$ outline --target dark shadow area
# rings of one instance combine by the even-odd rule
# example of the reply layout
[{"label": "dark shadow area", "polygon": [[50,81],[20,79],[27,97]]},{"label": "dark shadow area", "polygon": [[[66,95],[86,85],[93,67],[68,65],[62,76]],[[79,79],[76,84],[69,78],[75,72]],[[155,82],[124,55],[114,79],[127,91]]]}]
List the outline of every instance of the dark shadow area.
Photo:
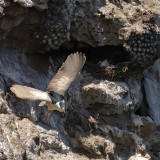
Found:
[{"label": "dark shadow area", "polygon": [[135,115],[136,114],[140,116],[149,116],[151,118],[149,114],[149,107],[146,99],[146,95],[144,86],[143,82],[144,84],[144,78],[142,78],[141,83],[141,90],[143,95],[143,99],[141,104],[139,108],[135,111]]},{"label": "dark shadow area", "polygon": [[129,54],[121,45],[117,46],[110,46],[108,45],[100,47],[92,47],[86,44],[82,44],[80,45],[84,47],[78,47],[78,42],[74,41],[73,41],[75,48],[73,49],[67,49],[63,47],[62,47],[57,51],[51,51],[48,53],[56,55],[62,55],[67,58],[67,54],[68,55],[72,53],[79,52],[85,53],[87,60],[83,68],[87,73],[96,79],[106,79],[112,81],[123,81],[127,80],[130,75],[135,76],[135,77],[140,76],[143,70],[142,69],[137,67],[135,70],[135,68],[129,61]]},{"label": "dark shadow area", "polygon": [[59,55],[59,54],[63,55],[67,55],[66,56],[72,53],[79,52],[85,53],[85,54],[87,58],[87,62],[96,63],[100,62],[98,61],[103,61],[107,59],[109,63],[114,65],[125,61],[128,61],[128,53],[124,50],[123,46],[119,45],[120,46],[110,46],[108,45],[100,47],[93,47],[86,44],[83,45],[86,47],[81,47],[81,48],[77,46],[78,44],[78,42],[69,42],[71,43],[75,43],[75,45],[74,49],[67,49],[63,47],[61,47],[58,51],[54,50],[47,53],[52,54]]},{"label": "dark shadow area", "polygon": [[109,0],[109,2],[113,4],[117,7],[121,9],[123,9],[123,5],[122,7],[121,2],[123,0]]}]

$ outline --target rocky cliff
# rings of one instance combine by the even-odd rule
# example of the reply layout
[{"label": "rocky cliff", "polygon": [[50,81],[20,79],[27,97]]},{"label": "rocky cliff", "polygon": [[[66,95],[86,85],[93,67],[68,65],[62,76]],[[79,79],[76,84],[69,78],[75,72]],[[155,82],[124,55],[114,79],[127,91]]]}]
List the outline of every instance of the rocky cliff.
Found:
[{"label": "rocky cliff", "polygon": [[[151,159],[156,160],[160,159],[160,109],[159,105],[160,63],[159,55],[160,37],[159,31],[160,27],[160,1],[156,0],[92,0],[21,0],[1,0],[0,3],[0,160],[31,160],[56,159],[63,160],[82,159],[86,160],[90,159],[125,160],[147,160]],[[71,86],[66,94],[67,109],[65,114],[54,111],[50,121],[42,120],[47,109],[46,107],[38,107],[38,102],[33,102],[16,98],[10,91],[10,86],[16,83],[37,88],[42,90],[46,90],[48,84],[57,71],[68,54],[76,51],[83,51],[86,55],[87,61],[80,76]]]}]

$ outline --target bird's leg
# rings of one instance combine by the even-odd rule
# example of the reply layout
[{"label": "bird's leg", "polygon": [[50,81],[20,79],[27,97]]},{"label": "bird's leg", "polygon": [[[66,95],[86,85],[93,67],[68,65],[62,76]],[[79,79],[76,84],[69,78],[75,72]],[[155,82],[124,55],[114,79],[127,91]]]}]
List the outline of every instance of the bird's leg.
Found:
[{"label": "bird's leg", "polygon": [[44,121],[46,119],[47,120],[48,115],[49,111],[47,111],[43,119]]},{"label": "bird's leg", "polygon": [[48,116],[48,120],[50,120],[53,112],[53,110],[51,110],[51,114]]}]

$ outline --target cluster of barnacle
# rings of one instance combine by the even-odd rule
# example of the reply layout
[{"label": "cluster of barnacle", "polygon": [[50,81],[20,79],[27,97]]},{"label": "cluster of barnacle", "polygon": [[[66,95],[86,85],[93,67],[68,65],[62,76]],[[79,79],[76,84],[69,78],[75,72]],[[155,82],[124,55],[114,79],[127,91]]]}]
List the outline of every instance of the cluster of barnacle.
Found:
[{"label": "cluster of barnacle", "polygon": [[68,24],[66,20],[65,21],[65,16],[61,7],[55,4],[51,3],[50,2],[49,9],[44,13],[43,17],[44,17],[43,25],[41,25],[40,29],[34,33],[34,36],[43,47],[44,49],[48,51],[52,49],[57,50],[63,43],[69,39],[69,33]]},{"label": "cluster of barnacle", "polygon": [[142,68],[147,66],[156,58],[157,58],[158,49],[160,45],[160,38],[159,33],[157,33],[153,27],[146,30],[142,33],[134,32],[132,32],[128,39],[124,45],[124,46],[130,54],[130,62],[132,65],[142,67]]},{"label": "cluster of barnacle", "polygon": [[45,26],[45,29],[40,32],[39,30],[39,32],[35,32],[34,36],[39,40],[40,45],[46,46],[45,47],[48,52],[51,49],[57,50],[67,39],[68,41],[68,31],[62,24],[50,25],[47,26],[47,23]]}]

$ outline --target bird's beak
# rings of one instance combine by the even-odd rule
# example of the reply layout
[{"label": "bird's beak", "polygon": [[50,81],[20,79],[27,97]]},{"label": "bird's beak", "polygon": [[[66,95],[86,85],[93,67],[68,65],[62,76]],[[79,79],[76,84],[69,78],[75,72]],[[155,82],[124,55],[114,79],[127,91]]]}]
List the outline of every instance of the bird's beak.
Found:
[{"label": "bird's beak", "polygon": [[64,107],[61,108],[63,113],[67,112],[66,111],[66,107],[62,106]]},{"label": "bird's beak", "polygon": [[63,111],[65,114],[66,110],[66,106]]}]

